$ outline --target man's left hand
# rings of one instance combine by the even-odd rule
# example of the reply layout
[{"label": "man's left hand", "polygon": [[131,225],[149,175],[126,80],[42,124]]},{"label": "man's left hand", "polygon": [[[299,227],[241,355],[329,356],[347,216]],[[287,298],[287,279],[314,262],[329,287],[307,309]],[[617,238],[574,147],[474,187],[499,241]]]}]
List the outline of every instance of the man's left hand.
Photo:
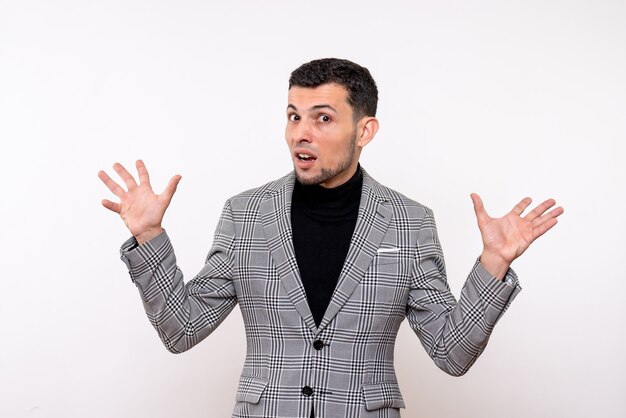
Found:
[{"label": "man's left hand", "polygon": [[556,203],[554,199],[548,199],[522,217],[522,213],[528,208],[532,201],[529,197],[522,199],[511,211],[501,218],[493,218],[488,215],[481,199],[475,192],[471,195],[483,243],[483,252],[480,257],[480,261],[488,272],[498,279],[503,279],[511,263],[518,257],[525,252],[531,243],[557,224],[557,218],[565,211],[561,206],[550,210]]}]

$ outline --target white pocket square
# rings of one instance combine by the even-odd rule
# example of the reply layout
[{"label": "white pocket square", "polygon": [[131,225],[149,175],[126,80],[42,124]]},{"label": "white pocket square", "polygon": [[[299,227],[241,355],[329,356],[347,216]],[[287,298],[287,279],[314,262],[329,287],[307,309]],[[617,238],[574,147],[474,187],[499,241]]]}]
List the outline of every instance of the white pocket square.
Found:
[{"label": "white pocket square", "polygon": [[398,248],[379,248],[378,250],[377,248],[377,253],[393,253],[400,252],[400,249]]}]

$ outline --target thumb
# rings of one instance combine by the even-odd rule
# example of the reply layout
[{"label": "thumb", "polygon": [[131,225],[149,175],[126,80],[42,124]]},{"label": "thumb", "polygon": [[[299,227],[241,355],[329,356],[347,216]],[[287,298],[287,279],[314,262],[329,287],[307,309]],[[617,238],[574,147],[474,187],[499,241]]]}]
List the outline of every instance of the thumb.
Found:
[{"label": "thumb", "polygon": [[473,204],[474,210],[479,224],[483,223],[488,220],[488,215],[484,207],[482,200],[479,195],[475,193],[471,193],[470,197],[471,197]]}]

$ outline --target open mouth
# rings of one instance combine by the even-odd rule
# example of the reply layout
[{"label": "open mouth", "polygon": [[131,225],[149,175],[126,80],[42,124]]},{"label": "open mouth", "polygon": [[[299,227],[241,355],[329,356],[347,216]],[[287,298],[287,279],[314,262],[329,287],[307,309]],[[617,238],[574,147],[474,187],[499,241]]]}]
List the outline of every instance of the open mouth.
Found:
[{"label": "open mouth", "polygon": [[297,153],[296,156],[300,161],[311,162],[316,160],[316,157],[313,156],[309,154],[303,153]]}]

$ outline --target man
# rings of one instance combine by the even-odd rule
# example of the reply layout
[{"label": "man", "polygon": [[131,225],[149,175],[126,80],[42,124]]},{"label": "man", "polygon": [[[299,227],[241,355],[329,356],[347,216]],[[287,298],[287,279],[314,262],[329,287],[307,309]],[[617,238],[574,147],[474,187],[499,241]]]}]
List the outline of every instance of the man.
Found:
[{"label": "man", "polygon": [[493,326],[519,291],[518,280],[509,266],[533,241],[555,225],[562,208],[551,209],[556,202],[549,199],[522,217],[531,200],[526,197],[503,218],[489,218],[478,195],[471,195],[485,248],[470,273],[457,304],[447,285],[443,258],[431,210],[376,182],[358,163],[361,150],[373,139],[378,129],[376,84],[366,69],[346,60],[322,59],[305,64],[292,73],[289,83],[286,137],[295,171],[282,178],[227,200],[205,265],[198,275],[185,285],[168,238],[160,223],[181,178],[174,175],[162,195],[153,193],[145,165],[138,160],[139,185],[122,165],[113,165],[127,186],[127,192],[102,171],[98,175],[121,202],[102,201],[105,207],[121,215],[133,237],[122,246],[122,256],[141,295],[148,316],[168,350],[177,353],[189,349],[210,334],[239,302],[246,330],[248,347],[235,405],[233,417],[399,417],[403,404],[393,365],[394,344],[399,326],[405,317],[438,367],[455,376],[465,373],[484,349]]}]

